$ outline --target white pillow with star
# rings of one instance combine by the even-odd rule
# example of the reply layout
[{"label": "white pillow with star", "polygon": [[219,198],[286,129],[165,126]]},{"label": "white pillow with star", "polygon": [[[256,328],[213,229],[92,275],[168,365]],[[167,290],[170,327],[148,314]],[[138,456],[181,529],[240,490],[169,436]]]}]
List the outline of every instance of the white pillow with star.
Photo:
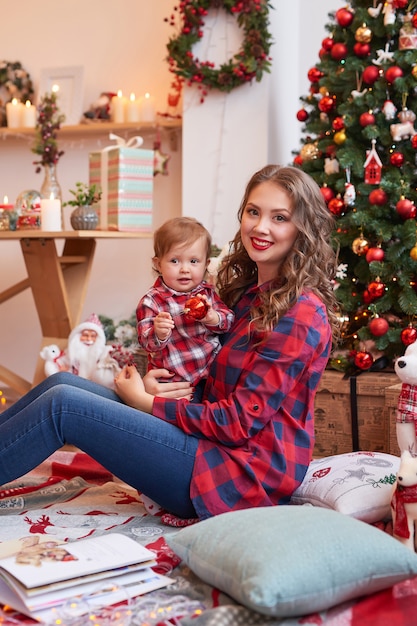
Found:
[{"label": "white pillow with star", "polygon": [[309,504],[320,507],[331,509],[369,523],[391,519],[391,509],[390,505],[393,487],[400,464],[400,458],[386,453],[359,451],[331,456],[313,460],[302,483],[292,496],[291,503],[297,505]]}]

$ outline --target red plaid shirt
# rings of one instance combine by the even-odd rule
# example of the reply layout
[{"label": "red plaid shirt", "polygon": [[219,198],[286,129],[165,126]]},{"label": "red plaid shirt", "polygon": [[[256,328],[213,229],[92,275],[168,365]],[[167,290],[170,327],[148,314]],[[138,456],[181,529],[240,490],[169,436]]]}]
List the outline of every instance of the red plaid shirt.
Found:
[{"label": "red plaid shirt", "polygon": [[[176,375],[170,380],[175,381],[187,380],[195,385],[203,378],[207,377],[210,366],[215,356],[221,348],[220,335],[229,330],[233,322],[234,316],[232,311],[225,306],[209,283],[204,282],[190,292],[184,293],[175,291],[166,286],[162,279],[158,277],[153,286],[139,302],[136,312],[138,336],[138,342],[148,353],[148,369],[165,368]],[[186,301],[192,296],[197,294],[205,294],[211,302],[214,309],[218,312],[220,320],[217,326],[209,326],[183,315]],[[154,331],[154,318],[160,311],[169,311],[174,321],[175,327],[167,340],[162,342],[157,337]]]},{"label": "red plaid shirt", "polygon": [[324,304],[312,293],[304,294],[269,334],[266,342],[256,346],[253,338],[247,338],[251,302],[257,298],[258,288],[253,286],[242,298],[236,308],[235,322],[210,370],[201,405],[183,400],[174,401],[158,397],[154,399],[153,414],[180,427],[183,431],[199,438],[199,442],[190,493],[198,516],[204,518],[231,510],[288,503],[291,495],[303,480],[311,459],[314,445],[314,399],[318,384],[329,357],[331,345],[331,332]]}]

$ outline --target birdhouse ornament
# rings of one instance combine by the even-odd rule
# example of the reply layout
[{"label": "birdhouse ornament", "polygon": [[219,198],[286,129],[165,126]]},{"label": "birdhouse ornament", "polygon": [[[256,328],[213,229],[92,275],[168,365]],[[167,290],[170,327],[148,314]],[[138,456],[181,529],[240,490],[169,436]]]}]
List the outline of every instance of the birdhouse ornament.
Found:
[{"label": "birdhouse ornament", "polygon": [[382,163],[376,150],[375,145],[376,141],[374,138],[372,141],[372,148],[367,151],[366,159],[364,165],[365,174],[364,179],[365,183],[373,185],[379,184],[381,180],[382,168]]}]

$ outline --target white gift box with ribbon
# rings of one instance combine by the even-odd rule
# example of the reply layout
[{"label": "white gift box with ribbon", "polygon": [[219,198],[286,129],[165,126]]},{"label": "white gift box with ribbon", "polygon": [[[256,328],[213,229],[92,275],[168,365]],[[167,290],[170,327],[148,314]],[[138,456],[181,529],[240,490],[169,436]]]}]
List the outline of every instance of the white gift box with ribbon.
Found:
[{"label": "white gift box with ribbon", "polygon": [[146,150],[141,148],[143,141],[142,137],[133,137],[127,141],[110,132],[109,139],[116,141],[116,145],[108,146],[100,151],[90,152],[89,157],[89,184],[96,184],[101,188],[102,196],[97,208],[100,220],[99,227],[104,230],[152,232],[152,226],[154,163],[154,150]]}]

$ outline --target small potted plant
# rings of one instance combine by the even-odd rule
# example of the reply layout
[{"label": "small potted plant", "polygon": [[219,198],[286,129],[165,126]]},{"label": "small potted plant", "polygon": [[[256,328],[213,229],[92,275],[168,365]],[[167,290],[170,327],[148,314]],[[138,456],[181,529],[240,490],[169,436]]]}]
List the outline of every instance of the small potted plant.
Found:
[{"label": "small potted plant", "polygon": [[64,203],[64,206],[70,205],[76,207],[71,214],[70,219],[71,225],[74,230],[92,230],[97,228],[99,218],[97,213],[93,206],[101,200],[102,193],[96,184],[89,185],[81,182],[77,182],[75,190],[68,190],[75,198]]}]

